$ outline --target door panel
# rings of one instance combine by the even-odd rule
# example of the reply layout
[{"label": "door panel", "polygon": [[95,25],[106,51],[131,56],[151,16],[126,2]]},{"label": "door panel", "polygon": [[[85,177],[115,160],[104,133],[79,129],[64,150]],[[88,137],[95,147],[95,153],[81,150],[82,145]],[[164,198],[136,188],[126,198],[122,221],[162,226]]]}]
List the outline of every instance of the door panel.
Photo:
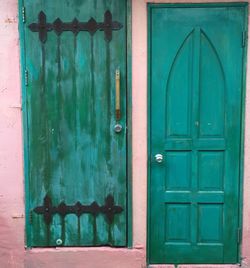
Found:
[{"label": "door panel", "polygon": [[[126,134],[125,130],[126,120],[126,1],[103,0],[53,1],[25,0],[26,20],[24,27],[26,68],[29,75],[26,89],[27,99],[28,142],[29,164],[28,195],[27,210],[30,214],[30,219],[27,223],[28,236],[27,241],[29,246],[80,246],[103,245],[126,246],[126,212],[127,208],[126,197]],[[120,70],[121,118],[116,120],[116,70]],[[123,129],[119,134],[113,130],[116,123],[122,124]]]},{"label": "door panel", "polygon": [[[150,52],[149,56],[150,90],[150,175],[149,258],[151,263],[238,263],[238,246],[237,238],[238,226],[240,145],[241,127],[242,70],[243,60],[242,33],[245,29],[245,6],[239,6],[209,6],[182,7],[177,5],[172,7],[164,5],[149,5],[149,44]],[[155,154],[163,154],[163,162],[156,162]]]},{"label": "door panel", "polygon": [[[220,60],[216,50],[212,43],[205,34],[201,31],[200,42],[201,42],[200,47],[200,110],[199,112],[200,116],[199,125],[200,123],[199,132],[199,138],[210,136],[217,137],[223,137],[224,133],[225,96],[225,80],[224,71]],[[209,70],[215,70],[212,72]]]}]

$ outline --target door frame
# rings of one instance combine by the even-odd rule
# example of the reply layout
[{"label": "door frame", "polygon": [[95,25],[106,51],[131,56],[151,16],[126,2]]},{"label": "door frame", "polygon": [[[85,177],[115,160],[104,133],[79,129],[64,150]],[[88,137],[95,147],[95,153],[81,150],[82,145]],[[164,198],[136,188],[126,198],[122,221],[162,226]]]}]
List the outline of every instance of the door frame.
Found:
[{"label": "door frame", "polygon": [[[151,36],[151,10],[156,7],[163,7],[174,8],[178,7],[182,8],[199,7],[243,7],[245,11],[245,30],[247,36],[248,34],[248,2],[227,2],[183,3],[169,3],[147,3],[147,72],[147,139],[147,219],[146,252],[146,259],[148,266],[150,263],[150,258],[149,254],[150,250],[150,231],[151,227],[150,224],[151,212],[150,208],[151,198],[150,192],[151,182],[151,162],[152,158],[151,151],[151,70],[150,72],[151,64],[150,56],[151,54],[151,46],[150,42]],[[244,170],[244,150],[245,128],[245,117],[246,95],[246,80],[247,58],[248,39],[246,36],[245,40],[245,44],[243,49],[242,70],[242,85],[241,108],[241,118],[240,129],[241,133],[240,144],[239,171],[239,190],[238,197],[239,195],[238,220],[239,239],[238,254],[238,262],[241,263],[242,247],[242,239],[243,217],[243,192]]]},{"label": "door frame", "polygon": [[[126,89],[126,112],[127,116],[126,129],[126,147],[127,145],[126,159],[127,167],[126,165],[127,199],[127,228],[126,232],[127,240],[126,247],[131,249],[133,245],[133,240],[132,217],[133,213],[132,208],[132,0],[126,0],[126,34],[127,38],[126,49],[126,66],[127,70]],[[23,189],[24,193],[25,213],[25,248],[29,248],[30,243],[29,239],[30,235],[30,211],[28,206],[30,198],[29,193],[29,156],[28,143],[29,139],[28,134],[27,106],[26,102],[27,98],[26,91],[28,75],[26,72],[25,47],[25,35],[24,30],[25,26],[25,11],[24,0],[18,0],[18,28],[20,40],[19,42],[20,48],[20,68],[21,90],[22,123],[23,159],[24,162],[23,167],[24,185]]]}]

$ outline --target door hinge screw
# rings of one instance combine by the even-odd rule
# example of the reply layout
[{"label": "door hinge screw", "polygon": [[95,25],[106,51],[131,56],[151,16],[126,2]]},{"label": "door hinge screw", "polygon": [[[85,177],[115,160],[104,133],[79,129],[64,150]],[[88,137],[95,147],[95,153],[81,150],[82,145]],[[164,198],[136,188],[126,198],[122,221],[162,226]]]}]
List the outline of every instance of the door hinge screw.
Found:
[{"label": "door hinge screw", "polygon": [[22,20],[24,24],[26,21],[26,14],[25,7],[22,7]]},{"label": "door hinge screw", "polygon": [[28,86],[28,70],[25,70],[25,86]]},{"label": "door hinge screw", "polygon": [[248,36],[246,31],[243,31],[242,34],[242,47],[245,47],[246,45],[247,40]]}]

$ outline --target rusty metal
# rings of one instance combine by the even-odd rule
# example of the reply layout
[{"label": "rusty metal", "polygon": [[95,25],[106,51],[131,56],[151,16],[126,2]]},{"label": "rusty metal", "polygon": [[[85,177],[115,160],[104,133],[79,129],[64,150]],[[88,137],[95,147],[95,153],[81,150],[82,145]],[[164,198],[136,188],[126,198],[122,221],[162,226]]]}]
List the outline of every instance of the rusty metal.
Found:
[{"label": "rusty metal", "polygon": [[112,224],[115,214],[119,214],[123,211],[122,207],[114,204],[114,198],[112,195],[108,195],[105,200],[105,204],[103,206],[99,206],[97,202],[93,202],[92,204],[88,205],[82,205],[79,201],[74,205],[67,205],[63,202],[62,202],[57,206],[53,206],[51,198],[47,195],[46,195],[44,199],[43,205],[38,207],[34,208],[34,212],[38,214],[43,215],[45,223],[50,224],[52,220],[54,214],[58,214],[64,217],[68,214],[74,214],[78,216],[79,218],[82,214],[87,213],[96,216],[101,213],[105,215],[107,220],[109,224]]},{"label": "rusty metal", "polygon": [[38,15],[38,23],[32,23],[27,27],[33,32],[38,32],[40,41],[44,44],[47,40],[47,36],[48,32],[54,31],[59,37],[64,31],[70,31],[76,35],[81,31],[86,31],[93,35],[97,30],[104,31],[105,39],[109,43],[112,39],[112,32],[119,30],[124,26],[119,22],[112,20],[112,16],[111,11],[107,10],[104,15],[104,22],[97,23],[95,19],[91,18],[88,22],[79,22],[75,17],[72,22],[62,22],[60,18],[58,18],[52,23],[47,23],[46,15],[42,10]]}]

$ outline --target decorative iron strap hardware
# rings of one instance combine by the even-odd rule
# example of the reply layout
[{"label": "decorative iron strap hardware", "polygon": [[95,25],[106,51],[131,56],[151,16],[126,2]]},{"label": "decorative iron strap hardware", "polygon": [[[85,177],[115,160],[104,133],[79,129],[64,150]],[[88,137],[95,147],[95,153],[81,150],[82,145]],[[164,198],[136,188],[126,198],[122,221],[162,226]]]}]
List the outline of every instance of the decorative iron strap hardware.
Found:
[{"label": "decorative iron strap hardware", "polygon": [[105,214],[106,217],[109,224],[113,223],[114,215],[123,212],[123,208],[114,204],[114,199],[112,195],[108,195],[105,200],[105,205],[101,206],[99,206],[97,202],[94,202],[90,205],[82,205],[79,201],[74,205],[67,205],[63,202],[60,203],[57,207],[52,205],[52,203],[51,199],[47,194],[44,199],[44,201],[43,206],[39,206],[35,208],[34,207],[34,212],[38,214],[40,214],[44,216],[44,220],[46,224],[50,224],[52,220],[52,218],[54,214],[58,214],[64,217],[68,214],[74,214],[78,216],[79,218],[82,214],[87,213],[96,216],[100,213]]},{"label": "decorative iron strap hardware", "polygon": [[92,36],[97,30],[104,31],[106,41],[109,42],[112,40],[112,31],[120,30],[124,26],[119,22],[112,20],[112,16],[111,11],[107,10],[104,15],[104,22],[98,23],[95,19],[91,18],[88,22],[79,22],[76,18],[71,22],[62,22],[59,17],[52,23],[47,23],[46,15],[42,10],[38,16],[38,23],[32,23],[28,26],[31,31],[39,33],[39,38],[42,43],[45,43],[47,39],[47,33],[54,30],[59,37],[64,31],[70,31],[77,35],[81,31],[88,31]]}]

